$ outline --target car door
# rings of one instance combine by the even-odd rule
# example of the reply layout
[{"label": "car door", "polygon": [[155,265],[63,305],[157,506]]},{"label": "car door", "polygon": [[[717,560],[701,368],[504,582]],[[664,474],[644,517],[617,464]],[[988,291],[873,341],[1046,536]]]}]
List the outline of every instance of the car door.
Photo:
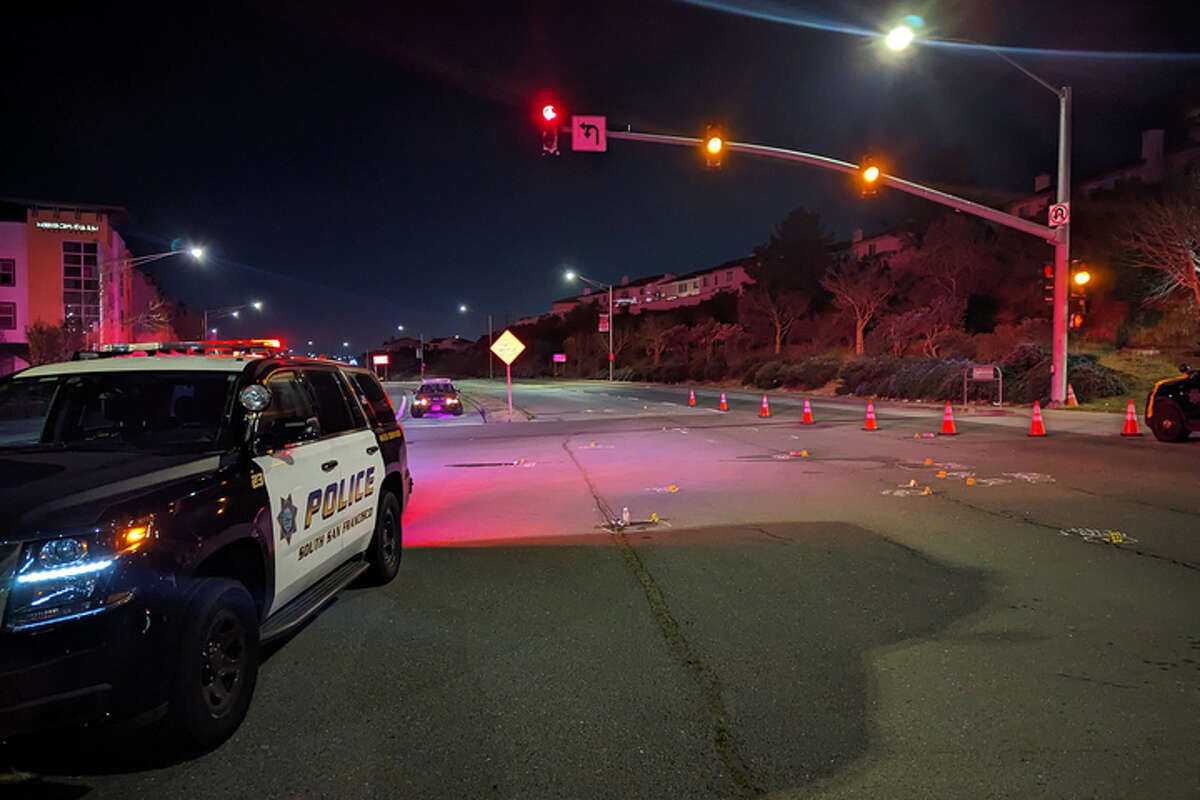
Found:
[{"label": "car door", "polygon": [[275,590],[269,613],[276,611],[329,571],[339,560],[339,546],[327,546],[326,537],[332,524],[321,515],[325,488],[328,484],[328,470],[322,468],[335,458],[336,441],[323,435],[311,393],[295,369],[285,368],[271,373],[264,382],[272,397],[271,403],[256,420],[256,441],[269,442],[270,450],[258,453],[253,459],[261,470],[272,508]]},{"label": "car door", "polygon": [[[319,514],[326,529],[324,547],[336,546],[343,560],[366,550],[374,529],[374,513],[377,506],[379,489],[384,477],[384,464],[376,435],[370,428],[357,396],[339,370],[331,367],[304,367],[303,374],[315,401],[323,439],[333,444],[328,460],[323,462],[324,478]],[[306,519],[315,501],[306,504]]]}]

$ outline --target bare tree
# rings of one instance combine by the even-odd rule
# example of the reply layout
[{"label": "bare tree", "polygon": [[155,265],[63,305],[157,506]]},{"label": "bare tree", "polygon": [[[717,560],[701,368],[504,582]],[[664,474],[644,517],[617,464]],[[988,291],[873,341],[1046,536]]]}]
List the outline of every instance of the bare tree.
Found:
[{"label": "bare tree", "polygon": [[653,366],[657,367],[660,363],[662,355],[672,344],[677,333],[674,326],[666,317],[651,312],[647,314],[638,331],[638,338],[641,345],[652,359]]},{"label": "bare tree", "polygon": [[745,292],[742,299],[742,308],[750,314],[757,315],[768,323],[774,338],[774,353],[779,354],[783,343],[791,329],[807,310],[810,300],[808,296],[797,291],[772,291],[766,287],[759,285]]},{"label": "bare tree", "polygon": [[863,342],[865,329],[889,300],[894,290],[894,285],[886,271],[879,266],[871,263],[851,263],[847,262],[830,268],[820,283],[834,295],[834,302],[837,307],[853,313],[855,318],[855,353],[860,356],[864,350]]},{"label": "bare tree", "polygon": [[[1164,200],[1153,201],[1129,208],[1126,224],[1117,236],[1117,243],[1130,254],[1130,265],[1160,271],[1162,279],[1153,299],[1164,299],[1176,293],[1190,293],[1195,311],[1200,312],[1200,208],[1184,194]],[[1200,195],[1200,191],[1193,190],[1192,195]]]},{"label": "bare tree", "polygon": [[128,316],[123,319],[123,324],[134,330],[147,332],[153,335],[170,327],[172,319],[172,304],[165,299],[159,298],[150,303],[144,311],[138,314]]}]

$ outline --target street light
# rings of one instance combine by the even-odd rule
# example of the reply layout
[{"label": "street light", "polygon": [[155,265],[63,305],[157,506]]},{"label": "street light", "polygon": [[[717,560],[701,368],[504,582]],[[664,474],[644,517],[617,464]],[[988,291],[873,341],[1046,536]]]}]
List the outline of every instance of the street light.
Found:
[{"label": "street light", "polygon": [[[1053,346],[1051,376],[1051,406],[1060,406],[1066,403],[1067,377],[1067,357],[1069,312],[1070,224],[1065,223],[1058,226],[1054,243],[1055,253],[1053,311]],[[1059,102],[1058,172],[1057,179],[1056,204],[1070,206],[1071,123],[1071,87],[1055,87],[996,48],[971,40],[946,38],[935,41],[970,45],[992,53],[1055,95]],[[903,50],[915,40],[915,32],[908,25],[898,25],[885,36],[885,44],[894,51]]]},{"label": "street light", "polygon": [[[203,248],[197,247],[193,247],[186,249],[177,249],[140,256],[130,256],[116,259],[107,266],[118,271],[118,299],[122,296],[125,279],[129,269],[147,264],[176,255],[186,253],[192,256],[194,260],[201,261],[204,253]],[[103,294],[104,281],[100,280],[100,287],[101,295],[99,299],[101,310],[105,305]],[[119,301],[116,309],[118,324],[122,316]],[[99,337],[104,342],[104,335],[102,330]],[[103,310],[100,322],[103,328]]]},{"label": "street light", "polygon": [[613,349],[613,285],[596,281],[581,275],[572,270],[568,270],[564,275],[567,281],[580,280],[601,289],[607,288],[608,294],[608,322],[609,346],[609,381],[614,381],[614,363],[615,359]]},{"label": "street light", "polygon": [[[235,318],[240,318],[240,312],[247,308],[252,308],[257,311],[261,311],[263,307],[263,302],[256,300],[245,304],[205,310],[203,313],[203,320],[202,331],[206,330],[210,330],[209,319],[218,319],[225,316],[229,316]],[[211,330],[215,331],[215,327]]]},{"label": "street light", "polygon": [[[488,334],[488,352],[489,380],[494,380],[494,362],[495,354],[490,350],[493,343],[493,319],[491,314],[487,314]],[[460,304],[459,309],[459,313],[468,313],[469,307],[465,304]]]}]

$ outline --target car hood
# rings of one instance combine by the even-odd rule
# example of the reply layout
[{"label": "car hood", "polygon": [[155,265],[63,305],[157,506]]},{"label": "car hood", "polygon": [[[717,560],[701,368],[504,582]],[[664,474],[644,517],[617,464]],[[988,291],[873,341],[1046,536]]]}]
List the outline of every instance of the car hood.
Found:
[{"label": "car hood", "polygon": [[171,482],[188,480],[217,469],[221,461],[220,453],[171,455],[105,451],[40,451],[0,450],[0,541],[33,538],[48,531],[94,525],[114,503],[126,501]]}]

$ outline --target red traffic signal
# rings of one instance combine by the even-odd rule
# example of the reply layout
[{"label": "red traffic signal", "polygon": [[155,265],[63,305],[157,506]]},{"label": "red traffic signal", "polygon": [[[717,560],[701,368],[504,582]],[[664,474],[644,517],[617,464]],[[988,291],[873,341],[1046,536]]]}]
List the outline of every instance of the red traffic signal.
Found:
[{"label": "red traffic signal", "polygon": [[1084,318],[1083,314],[1079,313],[1075,313],[1071,315],[1070,322],[1070,328],[1081,328],[1083,324]]},{"label": "red traffic signal", "polygon": [[559,155],[558,140],[561,126],[564,115],[564,111],[560,104],[553,99],[543,96],[536,105],[536,118],[542,134],[542,155]]}]

